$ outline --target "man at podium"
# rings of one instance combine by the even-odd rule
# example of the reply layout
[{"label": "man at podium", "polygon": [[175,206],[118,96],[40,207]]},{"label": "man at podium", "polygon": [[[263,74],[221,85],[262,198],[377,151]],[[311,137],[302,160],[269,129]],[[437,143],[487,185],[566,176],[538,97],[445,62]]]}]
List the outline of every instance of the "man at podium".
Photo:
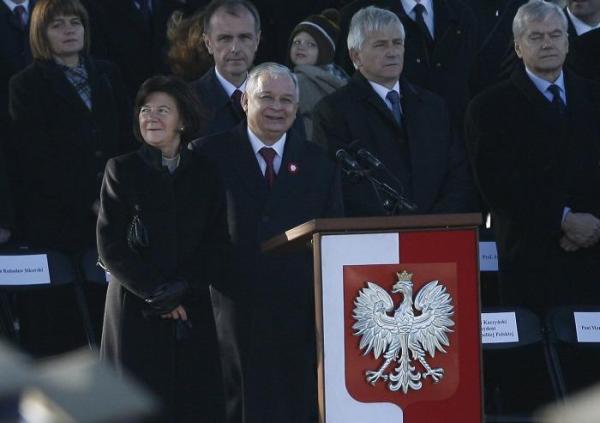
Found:
[{"label": "man at podium", "polygon": [[263,63],[250,72],[242,102],[247,121],[229,131],[194,141],[191,148],[216,160],[226,184],[230,233],[233,246],[232,260],[226,282],[212,289],[213,306],[223,361],[229,421],[241,421],[242,409],[245,422],[308,422],[317,420],[316,393],[316,374],[312,261],[310,251],[273,256],[260,253],[260,244],[278,234],[314,218],[342,216],[342,209],[339,182],[334,164],[319,147],[308,142],[292,127],[298,106],[298,84],[295,76],[287,67],[273,63]]},{"label": "man at podium", "polygon": [[370,216],[415,213],[458,213],[476,210],[476,196],[468,168],[463,142],[452,131],[448,111],[442,98],[407,81],[401,74],[403,69],[405,32],[399,18],[389,11],[371,6],[359,11],[353,16],[348,35],[348,45],[350,56],[357,71],[346,86],[322,99],[316,106],[314,125],[314,139],[318,143],[326,146],[346,170],[343,186],[344,205],[347,216]]}]

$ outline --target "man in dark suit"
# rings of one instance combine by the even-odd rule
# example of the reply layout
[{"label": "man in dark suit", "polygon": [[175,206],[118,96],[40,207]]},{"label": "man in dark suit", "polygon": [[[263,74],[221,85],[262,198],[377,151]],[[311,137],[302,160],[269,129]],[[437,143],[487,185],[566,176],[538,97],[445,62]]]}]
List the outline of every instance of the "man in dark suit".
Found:
[{"label": "man in dark suit", "polygon": [[172,13],[176,10],[186,11],[191,6],[179,0],[104,0],[96,2],[101,15],[96,18],[101,21],[101,30],[106,40],[107,58],[120,67],[130,98],[134,98],[141,83],[151,76],[157,74],[168,73],[168,67],[166,63],[166,38],[167,22]]},{"label": "man in dark suit", "polygon": [[473,165],[482,194],[491,207],[497,240],[501,281],[505,303],[512,305],[525,305],[541,311],[552,305],[575,303],[599,304],[600,256],[600,127],[598,117],[599,88],[589,81],[583,80],[563,68],[568,45],[566,16],[556,5],[539,0],[532,0],[520,8],[515,17],[513,27],[516,53],[523,63],[508,80],[490,88],[474,99],[467,110],[466,128]]},{"label": "man in dark suit", "polygon": [[458,130],[462,131],[464,112],[471,97],[469,85],[478,49],[478,25],[474,14],[471,9],[459,0],[356,0],[341,10],[341,31],[340,44],[337,49],[336,62],[343,66],[347,72],[351,73],[354,69],[346,47],[346,36],[352,16],[360,9],[370,5],[390,10],[399,17],[406,31],[405,46],[404,75],[410,81],[439,95],[447,102],[453,122]]},{"label": "man in dark suit", "polygon": [[[351,152],[364,148],[382,161],[387,171],[376,170],[374,176],[395,189],[417,205],[417,213],[449,213],[473,210],[475,193],[471,181],[462,143],[452,132],[447,109],[442,99],[428,91],[413,85],[402,77],[404,44],[404,29],[398,17],[390,11],[369,6],[358,12],[353,19],[348,37],[350,54],[358,71],[346,86],[326,97],[316,105],[314,135],[316,142],[327,145],[333,155],[341,148]],[[377,192],[368,181],[356,181],[346,177],[343,186],[346,213],[350,215],[382,215],[386,213]]]},{"label": "man in dark suit", "polygon": [[260,37],[260,18],[257,10],[253,4],[245,0],[214,0],[205,8],[204,23],[204,39],[208,51],[213,57],[215,66],[199,79],[191,83],[207,115],[207,126],[200,135],[213,134],[227,130],[237,125],[245,117],[240,103],[242,94],[245,93],[248,70],[252,66]]},{"label": "man in dark suit", "polygon": [[227,191],[229,225],[233,248],[229,277],[212,294],[224,368],[230,421],[241,421],[240,390],[243,386],[244,422],[316,422],[316,376],[312,262],[310,251],[277,255],[261,254],[261,243],[281,232],[314,218],[342,215],[341,200],[335,166],[318,146],[308,142],[292,127],[298,106],[298,87],[296,77],[285,67],[271,62],[255,67],[248,77],[247,90],[242,100],[248,121],[226,132],[195,141],[191,147],[215,159],[221,170]]},{"label": "man in dark suit", "polygon": [[569,0],[565,10],[568,20],[568,29],[570,49],[567,58],[567,66],[572,70],[581,76],[595,81],[600,83],[600,60],[597,59],[600,55],[600,1],[596,0],[579,1]]}]

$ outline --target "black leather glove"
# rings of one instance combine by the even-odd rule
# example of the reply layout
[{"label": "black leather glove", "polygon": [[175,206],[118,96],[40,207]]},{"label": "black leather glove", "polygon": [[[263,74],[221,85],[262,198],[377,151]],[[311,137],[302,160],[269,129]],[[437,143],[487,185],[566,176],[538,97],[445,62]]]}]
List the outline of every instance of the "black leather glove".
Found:
[{"label": "black leather glove", "polygon": [[152,314],[160,315],[169,313],[182,303],[183,296],[185,295],[189,288],[189,284],[184,279],[178,278],[169,282],[159,285],[149,297],[144,300],[152,308],[153,312]]}]

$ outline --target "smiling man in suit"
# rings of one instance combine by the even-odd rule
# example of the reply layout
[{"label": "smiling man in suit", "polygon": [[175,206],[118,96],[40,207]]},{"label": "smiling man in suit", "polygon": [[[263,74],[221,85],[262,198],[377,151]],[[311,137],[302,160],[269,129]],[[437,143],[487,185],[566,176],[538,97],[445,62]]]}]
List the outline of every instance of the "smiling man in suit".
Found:
[{"label": "smiling man in suit", "polygon": [[523,61],[508,80],[489,88],[472,101],[467,112],[466,129],[474,171],[482,193],[490,206],[497,240],[500,275],[505,302],[509,305],[524,305],[540,311],[555,305],[584,303],[597,305],[600,300],[600,169],[600,127],[598,119],[599,87],[563,68],[569,47],[566,17],[557,5],[540,0],[532,0],[519,8],[513,22],[516,55]]},{"label": "smiling man in suit", "polygon": [[316,376],[312,261],[310,251],[282,255],[269,255],[261,252],[261,243],[282,232],[311,219],[342,215],[339,183],[335,167],[319,147],[306,141],[293,126],[298,106],[298,84],[295,76],[287,67],[273,63],[264,63],[250,72],[242,102],[248,120],[228,131],[192,142],[191,148],[215,159],[222,173],[227,192],[229,225],[233,249],[232,260],[226,280],[213,291],[213,305],[223,360],[230,421],[240,421],[242,389],[244,422],[316,422]]},{"label": "smiling man in suit", "polygon": [[[333,155],[341,148],[353,151],[363,148],[378,157],[389,171],[375,170],[374,176],[395,189],[417,205],[416,213],[454,213],[470,211],[475,208],[475,196],[462,143],[453,133],[444,101],[433,93],[412,84],[402,77],[404,48],[404,29],[398,17],[390,11],[371,6],[356,12],[351,23],[348,38],[349,52],[357,71],[349,83],[317,104],[315,114],[314,138],[319,144],[327,145]],[[348,215],[364,216],[389,214],[390,210],[384,210],[378,194],[368,181],[357,181],[345,177],[343,186],[345,210]]]}]

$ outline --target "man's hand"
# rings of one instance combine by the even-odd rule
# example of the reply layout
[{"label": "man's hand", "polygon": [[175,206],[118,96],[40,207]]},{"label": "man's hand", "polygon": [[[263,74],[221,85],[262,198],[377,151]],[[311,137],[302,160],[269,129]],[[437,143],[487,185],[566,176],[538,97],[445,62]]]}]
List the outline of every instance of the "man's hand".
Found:
[{"label": "man's hand", "polygon": [[186,321],[188,320],[187,313],[185,309],[182,305],[179,305],[173,310],[169,313],[163,315],[160,317],[167,319],[181,320]]},{"label": "man's hand", "polygon": [[568,252],[573,252],[579,250],[580,248],[577,244],[570,240],[567,236],[563,235],[560,240],[560,245],[562,249]]},{"label": "man's hand", "polygon": [[597,243],[600,238],[600,220],[591,214],[587,213],[580,213],[568,212],[562,224],[562,229],[566,237],[575,244],[580,247],[586,248],[592,246]]}]

